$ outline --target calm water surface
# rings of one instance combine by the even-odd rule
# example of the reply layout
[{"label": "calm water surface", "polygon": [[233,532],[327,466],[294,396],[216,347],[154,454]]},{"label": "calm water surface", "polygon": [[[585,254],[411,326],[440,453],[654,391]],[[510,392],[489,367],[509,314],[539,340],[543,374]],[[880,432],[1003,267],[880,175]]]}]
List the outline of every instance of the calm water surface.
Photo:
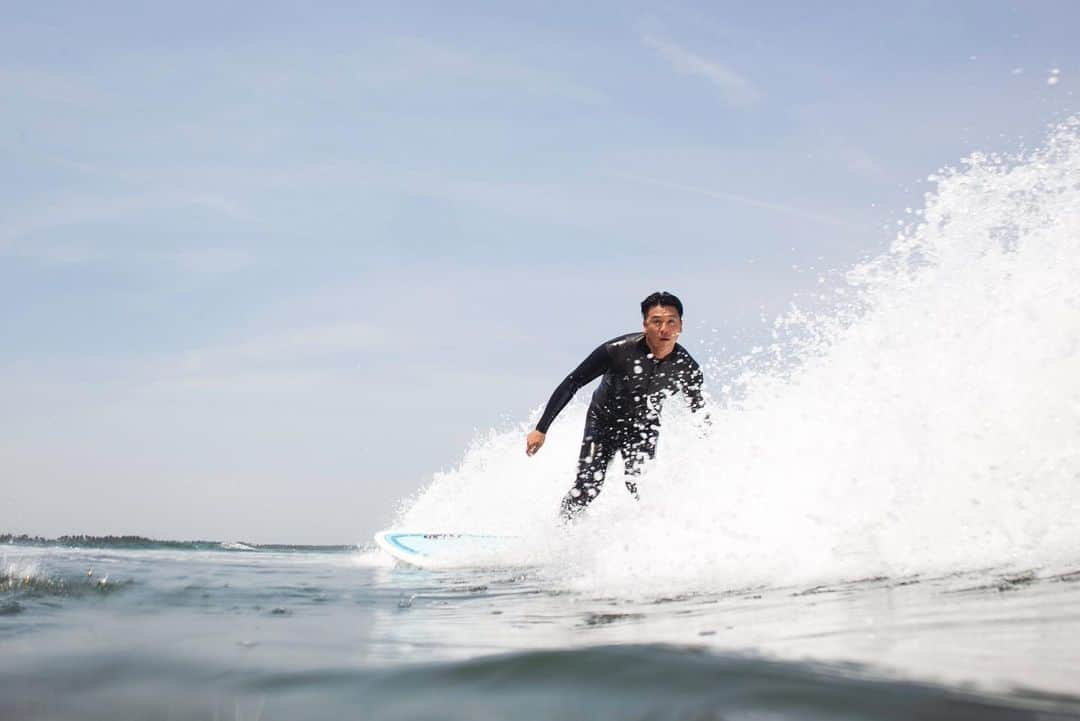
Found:
[{"label": "calm water surface", "polygon": [[392,567],[378,553],[358,549],[253,551],[140,548],[127,549],[0,545],[0,719],[479,719],[483,718],[702,719],[965,719],[1080,718],[1080,567],[1005,573],[991,569],[939,578],[866,579],[827,587],[729,589],[710,594],[641,599],[611,598],[563,591],[540,569],[429,571]]}]

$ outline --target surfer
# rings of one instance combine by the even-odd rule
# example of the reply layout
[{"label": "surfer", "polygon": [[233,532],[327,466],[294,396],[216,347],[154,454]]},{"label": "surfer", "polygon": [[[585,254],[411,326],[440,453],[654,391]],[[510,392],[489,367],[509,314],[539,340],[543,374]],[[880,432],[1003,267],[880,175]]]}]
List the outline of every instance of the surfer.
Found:
[{"label": "surfer", "polygon": [[652,293],[642,301],[643,331],[620,336],[600,345],[574,370],[555,389],[535,429],[526,436],[526,452],[530,457],[542,447],[551,423],[579,389],[601,375],[603,379],[594,393],[587,412],[575,483],[561,503],[561,516],[571,521],[600,493],[609,464],[617,451],[623,458],[627,490],[638,499],[636,480],[645,461],[654,458],[659,431],[661,407],[667,396],[680,392],[687,398],[691,410],[696,412],[705,406],[702,392],[703,376],[698,364],[676,340],[682,331],[683,304],[676,296],[665,291]]}]

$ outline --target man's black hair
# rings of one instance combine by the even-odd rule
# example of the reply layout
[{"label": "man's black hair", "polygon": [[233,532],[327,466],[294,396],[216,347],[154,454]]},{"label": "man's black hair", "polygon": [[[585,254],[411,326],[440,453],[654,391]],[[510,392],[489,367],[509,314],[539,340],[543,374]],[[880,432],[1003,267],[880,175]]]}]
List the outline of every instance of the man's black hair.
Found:
[{"label": "man's black hair", "polygon": [[674,307],[678,312],[680,319],[683,317],[683,305],[679,298],[673,294],[666,291],[659,291],[651,294],[644,299],[641,303],[641,309],[643,318],[647,317],[648,311],[656,306]]}]

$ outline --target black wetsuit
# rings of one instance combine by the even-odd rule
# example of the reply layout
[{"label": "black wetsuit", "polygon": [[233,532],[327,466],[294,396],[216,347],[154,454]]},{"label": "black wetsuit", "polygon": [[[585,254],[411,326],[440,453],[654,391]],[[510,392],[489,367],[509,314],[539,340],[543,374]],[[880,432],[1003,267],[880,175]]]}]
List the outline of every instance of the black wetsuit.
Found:
[{"label": "black wetsuit", "polygon": [[691,409],[696,412],[705,406],[702,392],[703,376],[698,364],[681,345],[676,344],[673,351],[662,360],[657,360],[648,348],[644,333],[639,332],[618,337],[601,345],[588,356],[554,391],[536,428],[545,434],[554,419],[581,387],[603,374],[603,379],[593,395],[587,414],[575,485],[561,503],[564,517],[571,518],[585,508],[600,492],[608,466],[617,451],[623,456],[627,489],[637,498],[635,478],[641,471],[642,462],[654,458],[658,435],[661,409],[666,396],[680,391],[687,398]]}]

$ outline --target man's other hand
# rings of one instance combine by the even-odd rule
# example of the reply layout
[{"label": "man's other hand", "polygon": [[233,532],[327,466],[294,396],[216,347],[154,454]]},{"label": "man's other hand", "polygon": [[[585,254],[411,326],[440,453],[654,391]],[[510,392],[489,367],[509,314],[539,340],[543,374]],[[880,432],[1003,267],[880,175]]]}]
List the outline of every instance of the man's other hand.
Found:
[{"label": "man's other hand", "polygon": [[527,435],[526,444],[526,452],[527,456],[532,456],[539,450],[544,443],[546,434],[537,430],[533,430]]}]

